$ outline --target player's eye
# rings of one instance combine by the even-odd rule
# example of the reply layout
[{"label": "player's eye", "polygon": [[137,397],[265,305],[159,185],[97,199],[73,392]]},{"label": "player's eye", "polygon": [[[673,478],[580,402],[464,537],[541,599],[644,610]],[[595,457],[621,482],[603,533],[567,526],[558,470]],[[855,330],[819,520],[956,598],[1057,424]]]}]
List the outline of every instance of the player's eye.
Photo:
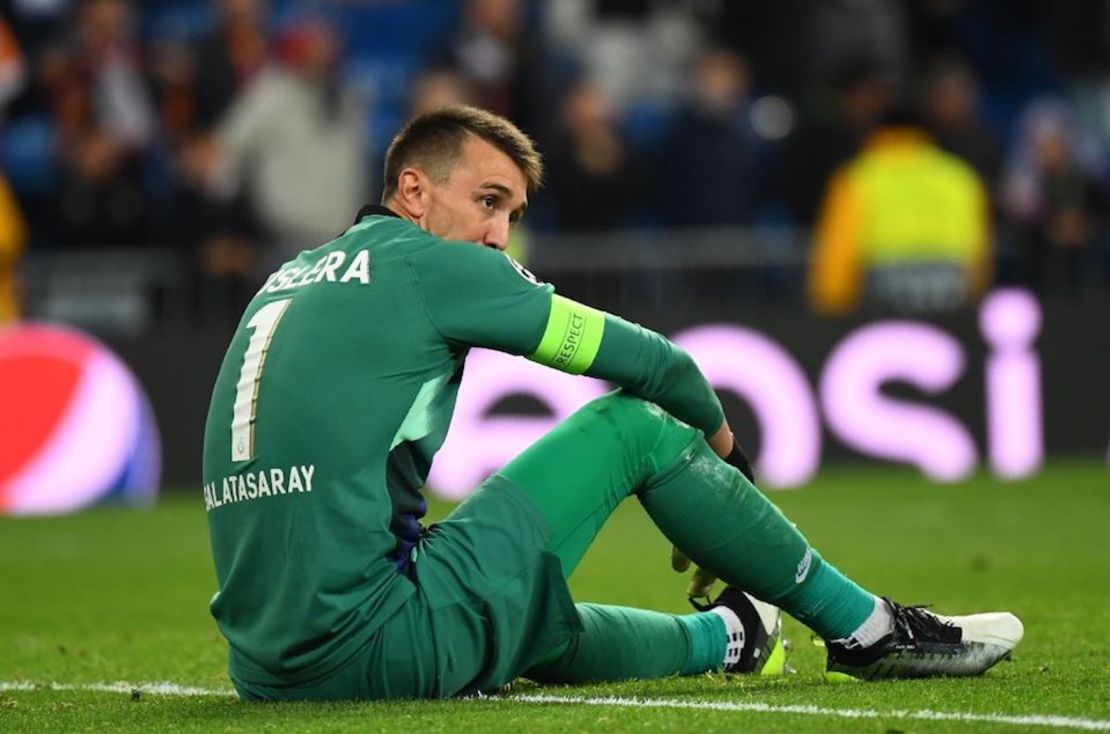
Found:
[{"label": "player's eye", "polygon": [[481,204],[485,207],[489,209],[495,208],[498,200],[496,196],[490,195],[486,195],[481,198]]}]

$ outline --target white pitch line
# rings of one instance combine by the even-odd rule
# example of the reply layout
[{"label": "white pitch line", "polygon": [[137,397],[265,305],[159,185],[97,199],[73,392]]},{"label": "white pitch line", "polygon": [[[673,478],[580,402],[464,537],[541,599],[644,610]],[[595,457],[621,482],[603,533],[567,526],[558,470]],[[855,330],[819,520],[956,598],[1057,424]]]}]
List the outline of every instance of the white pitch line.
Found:
[{"label": "white pitch line", "polygon": [[643,708],[695,709],[725,711],[791,714],[856,719],[878,719],[883,718],[1004,724],[1016,726],[1037,726],[1094,731],[1110,731],[1110,720],[1098,720],[1046,714],[1016,715],[934,711],[930,710],[888,710],[827,708],[809,705],[777,705],[755,702],[700,701],[611,697],[585,697],[538,695],[507,696],[499,700],[538,703],[565,704]]},{"label": "white pitch line", "polygon": [[[955,721],[969,723],[1003,724],[1018,727],[1034,726],[1092,731],[1110,731],[1110,720],[1090,719],[1048,714],[1010,715],[1006,714],[932,711],[927,709],[915,710],[840,709],[805,705],[778,705],[759,702],[711,701],[610,697],[587,697],[525,694],[519,695],[483,697],[469,700],[546,704],[627,707],[634,708],[685,709],[799,715],[851,719],[904,719],[928,721]],[[86,691],[131,694],[134,690],[146,694],[185,697],[215,696],[232,697],[235,693],[231,689],[184,686],[170,682],[124,682],[73,684],[52,683],[40,684],[27,681],[0,681],[0,691]]]},{"label": "white pitch line", "polygon": [[78,684],[48,683],[43,684],[26,681],[0,681],[0,692],[11,691],[85,691],[129,694],[136,690],[148,694],[184,697],[213,696],[235,696],[234,690],[229,689],[211,689],[199,687],[184,686],[170,682],[151,682],[133,683],[123,682]]}]

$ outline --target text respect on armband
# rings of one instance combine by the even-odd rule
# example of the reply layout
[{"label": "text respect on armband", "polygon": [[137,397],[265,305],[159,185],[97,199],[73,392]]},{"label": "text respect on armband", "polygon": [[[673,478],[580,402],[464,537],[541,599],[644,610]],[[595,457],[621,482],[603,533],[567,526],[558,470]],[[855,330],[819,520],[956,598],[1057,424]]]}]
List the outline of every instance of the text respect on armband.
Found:
[{"label": "text respect on armband", "polygon": [[203,489],[206,511],[226,505],[267,497],[291,494],[312,492],[314,475],[316,468],[314,464],[308,465],[292,465],[288,469],[276,468],[264,469],[226,476],[219,481],[214,481],[204,484]]},{"label": "text respect on armband", "polygon": [[261,288],[260,292],[274,293],[292,290],[308,285],[323,282],[366,285],[370,283],[370,264],[369,249],[358,250],[348,261],[347,252],[335,250],[322,256],[311,265],[297,266],[288,264],[270,275]]}]

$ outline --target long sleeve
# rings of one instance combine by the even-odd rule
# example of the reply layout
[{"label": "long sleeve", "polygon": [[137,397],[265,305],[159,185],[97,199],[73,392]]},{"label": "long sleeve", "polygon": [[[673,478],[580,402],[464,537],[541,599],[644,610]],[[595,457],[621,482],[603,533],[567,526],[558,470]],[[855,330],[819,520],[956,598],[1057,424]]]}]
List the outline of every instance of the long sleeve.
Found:
[{"label": "long sleeve", "polygon": [[417,264],[417,275],[433,322],[448,341],[467,346],[480,346],[525,356],[538,363],[572,374],[585,374],[612,382],[710,435],[719,429],[725,417],[718,398],[690,356],[660,334],[555,294],[551,285],[540,283],[506,255],[472,245],[447,243],[424,255]]}]

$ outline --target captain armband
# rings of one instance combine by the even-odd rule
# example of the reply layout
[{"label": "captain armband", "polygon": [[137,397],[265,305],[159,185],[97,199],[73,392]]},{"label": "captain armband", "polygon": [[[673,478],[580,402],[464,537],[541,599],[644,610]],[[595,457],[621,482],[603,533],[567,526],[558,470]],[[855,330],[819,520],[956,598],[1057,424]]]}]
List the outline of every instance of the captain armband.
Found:
[{"label": "captain armband", "polygon": [[599,351],[605,326],[605,313],[558,295],[553,295],[549,317],[543,336],[535,352],[527,357],[533,361],[572,374],[581,374],[591,366]]}]

